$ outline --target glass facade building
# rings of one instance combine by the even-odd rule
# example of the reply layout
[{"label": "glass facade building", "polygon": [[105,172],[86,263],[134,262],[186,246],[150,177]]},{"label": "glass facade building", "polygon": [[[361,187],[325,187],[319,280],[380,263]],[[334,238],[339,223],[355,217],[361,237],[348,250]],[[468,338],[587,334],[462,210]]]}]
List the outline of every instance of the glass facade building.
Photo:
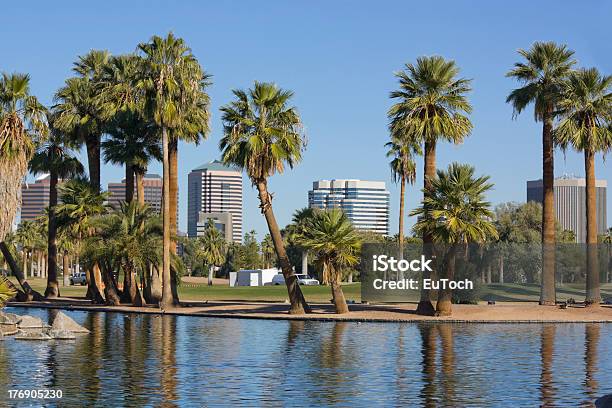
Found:
[{"label": "glass facade building", "polygon": [[321,180],[313,182],[313,189],[308,192],[308,204],[310,208],[328,209],[341,208],[357,229],[372,231],[385,235],[389,235],[389,204],[390,194],[386,187],[385,182],[380,181],[350,180],[336,179],[332,180]]}]

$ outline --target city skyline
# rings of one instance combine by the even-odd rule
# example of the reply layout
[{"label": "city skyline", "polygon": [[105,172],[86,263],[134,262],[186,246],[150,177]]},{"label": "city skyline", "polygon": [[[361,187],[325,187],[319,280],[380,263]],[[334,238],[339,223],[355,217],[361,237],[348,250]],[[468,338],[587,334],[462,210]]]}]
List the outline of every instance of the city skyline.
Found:
[{"label": "city skyline", "polygon": [[[32,16],[32,30],[24,34],[30,47],[23,48],[20,41],[1,43],[0,48],[4,55],[11,55],[3,67],[7,72],[30,72],[33,91],[46,104],[53,103],[53,94],[71,74],[72,61],[92,48],[105,48],[115,54],[133,51],[137,43],[147,40],[152,34],[172,31],[185,38],[206,70],[211,73],[212,129],[209,139],[198,146],[179,145],[179,174],[183,175],[200,163],[219,158],[218,143],[222,130],[218,108],[231,100],[231,89],[249,87],[253,80],[271,80],[295,92],[295,103],[302,117],[309,142],[303,161],[296,168],[270,180],[271,191],[276,194],[273,204],[280,225],[287,225],[294,211],[307,205],[304,195],[313,180],[332,177],[385,180],[391,195],[390,233],[397,231],[398,187],[391,183],[384,145],[388,137],[386,112],[391,103],[387,94],[398,86],[392,73],[421,55],[437,54],[456,60],[463,76],[474,79],[474,91],[468,96],[474,107],[473,115],[474,131],[462,146],[438,145],[438,169],[453,161],[475,164],[477,174],[489,174],[496,186],[489,198],[493,204],[508,201],[524,201],[524,181],[541,177],[541,126],[527,114],[512,120],[512,109],[504,100],[517,83],[503,76],[519,58],[516,49],[529,47],[536,40],[564,42],[574,50],[581,66],[596,66],[603,72],[610,72],[612,65],[611,45],[607,43],[605,16],[609,16],[612,5],[602,2],[594,4],[595,12],[590,17],[578,15],[570,8],[546,1],[531,6],[532,13],[523,13],[519,7],[501,14],[495,4],[452,4],[442,10],[428,31],[421,20],[405,26],[404,15],[424,12],[421,5],[408,5],[398,2],[384,8],[367,5],[349,7],[344,3],[320,3],[320,7],[285,7],[282,3],[270,2],[260,8],[246,4],[238,14],[231,5],[213,4],[202,6],[194,4],[165,7],[161,4],[149,5],[144,15],[139,4],[122,4],[120,13],[116,7],[98,9],[87,19],[81,14],[92,6],[40,5],[41,14]],[[259,211],[256,192],[244,177],[244,231],[256,230],[261,240],[267,229]],[[556,176],[566,173],[584,174],[582,154],[556,151]],[[252,34],[252,46],[240,53],[230,53],[211,38],[223,38],[230,43],[239,43],[242,35],[230,29],[238,23]],[[422,194],[422,158],[418,158],[416,184],[407,188],[406,209],[416,208]],[[103,166],[102,185],[121,178],[124,170],[116,166]],[[268,38],[279,29],[285,33],[269,51],[275,53],[274,64],[261,57],[262,50],[270,48]],[[612,167],[597,156],[596,177],[610,181]],[[187,231],[187,200],[181,199],[179,209],[179,229]],[[99,18],[118,22],[113,30],[91,28]],[[57,19],[56,30],[48,33],[45,22],[50,14]],[[25,13],[21,5],[9,3],[7,13]],[[0,31],[15,32],[14,22],[7,21]],[[149,171],[161,174],[161,164],[152,162]],[[181,176],[179,190],[187,192],[187,177]],[[537,16],[546,11],[551,22],[536,21]],[[407,234],[414,220],[406,217]],[[571,24],[576,30],[564,30],[564,23]],[[608,212],[612,213],[612,200],[608,200]],[[78,8],[81,19],[72,18]],[[201,24],[201,16],[206,16],[208,24]],[[35,36],[38,41],[28,41],[28,36]],[[358,29],[366,22],[367,30]],[[84,151],[79,157],[86,162]],[[493,23],[498,29],[488,30]]]}]

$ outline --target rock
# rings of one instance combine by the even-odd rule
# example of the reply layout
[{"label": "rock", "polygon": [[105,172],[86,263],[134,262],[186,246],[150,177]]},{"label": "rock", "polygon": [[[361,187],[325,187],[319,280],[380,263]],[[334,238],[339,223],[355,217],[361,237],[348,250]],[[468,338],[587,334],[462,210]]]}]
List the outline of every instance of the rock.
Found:
[{"label": "rock", "polygon": [[73,333],[90,333],[90,331],[76,323],[75,321],[60,311],[55,318],[51,327],[51,331],[67,331]]},{"label": "rock", "polygon": [[72,340],[76,339],[76,335],[71,332],[67,330],[51,330],[50,329],[49,334],[53,339],[58,340]]},{"label": "rock", "polygon": [[21,316],[21,320],[17,326],[21,329],[43,328],[47,327],[40,318],[27,315]]},{"label": "rock", "polygon": [[0,312],[0,324],[6,323],[7,324],[18,324],[21,320],[21,316],[11,313],[6,313]]},{"label": "rock", "polygon": [[28,331],[26,332],[22,331],[14,338],[17,340],[24,340],[43,341],[50,340],[53,338],[52,337],[42,331]]},{"label": "rock", "polygon": [[7,335],[13,335],[17,333],[18,331],[16,324],[12,323],[0,323],[0,334]]}]

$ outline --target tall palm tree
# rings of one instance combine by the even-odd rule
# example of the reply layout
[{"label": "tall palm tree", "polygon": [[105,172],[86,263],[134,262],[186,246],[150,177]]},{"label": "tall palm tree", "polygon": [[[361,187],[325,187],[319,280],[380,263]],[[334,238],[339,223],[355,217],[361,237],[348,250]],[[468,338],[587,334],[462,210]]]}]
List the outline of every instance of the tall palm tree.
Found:
[{"label": "tall palm tree", "polygon": [[[264,268],[270,268],[273,264],[275,253],[274,245],[271,238],[270,234],[266,234],[263,239],[261,243],[261,247],[262,257],[264,265]],[[301,271],[304,273],[304,270]]]},{"label": "tall palm tree", "polygon": [[[405,64],[405,70],[396,73],[399,83],[399,89],[390,93],[390,98],[399,100],[389,110],[388,115],[391,119],[391,133],[397,135],[410,135],[424,145],[424,190],[428,189],[432,180],[436,175],[436,148],[439,140],[445,140],[455,144],[461,143],[470,133],[473,126],[467,115],[473,110],[465,94],[471,91],[471,80],[458,78],[459,69],[454,61],[438,56],[417,58],[416,64]],[[417,312],[423,314],[433,314],[433,309],[429,291],[422,289]],[[432,238],[428,231],[423,231],[423,240],[426,252],[430,250]],[[429,277],[425,272],[423,278]]]},{"label": "tall palm tree", "polygon": [[518,115],[529,105],[533,102],[535,119],[543,123],[542,132],[543,192],[542,239],[543,260],[542,269],[542,281],[540,299],[540,305],[555,305],[556,301],[555,278],[555,252],[554,175],[554,158],[553,123],[563,84],[575,63],[573,56],[574,52],[568,49],[566,45],[561,45],[551,42],[535,42],[529,50],[520,49],[517,53],[524,58],[524,62],[515,63],[514,68],[505,75],[514,78],[520,82],[522,86],[513,90],[507,97],[506,102],[511,103],[514,109],[514,116]]},{"label": "tall palm tree", "polygon": [[[492,188],[488,176],[474,177],[475,169],[468,165],[453,163],[445,170],[438,170],[436,178],[432,179],[429,188],[424,191],[424,197],[420,207],[410,213],[420,217],[412,229],[417,233],[422,233],[426,231],[431,234],[434,242],[443,246],[448,246],[445,251],[446,279],[453,280],[456,257],[459,246],[471,243],[481,243],[491,239],[496,239],[498,235],[493,220],[494,214],[490,208],[490,203],[485,200],[485,193]],[[451,299],[452,294],[450,289],[439,289],[436,310],[438,315],[450,315],[452,311]]]},{"label": "tall palm tree", "polygon": [[105,162],[114,164],[125,165],[126,177],[125,197],[127,202],[131,202],[136,189],[138,202],[144,206],[144,177],[149,163],[152,159],[161,160],[161,151],[157,135],[152,127],[142,120],[138,114],[131,112],[122,112],[117,115],[106,131],[111,136],[101,143]]},{"label": "tall palm tree", "polygon": [[3,73],[0,79],[0,203],[0,243],[11,230],[16,212],[20,202],[21,184],[27,171],[28,162],[35,150],[36,144],[47,136],[46,109],[30,92],[30,77],[26,74],[9,74]]},{"label": "tall palm tree", "polygon": [[30,92],[29,86],[30,78],[27,74],[9,74],[3,73],[0,79],[0,203],[0,249],[11,266],[11,270],[18,280],[28,299],[42,297],[31,288],[22,272],[12,257],[10,249],[4,241],[7,235],[11,231],[17,209],[20,205],[21,185],[27,170],[28,162],[34,152],[36,144],[45,138],[47,133],[46,109]]},{"label": "tall palm tree", "polygon": [[[91,219],[107,212],[107,207],[105,203],[108,196],[106,193],[100,193],[89,183],[85,180],[79,179],[73,179],[63,184],[60,188],[60,193],[61,203],[56,208],[58,224],[61,228],[66,228],[71,229],[73,234],[77,237],[77,256],[80,252],[83,239],[95,233],[91,225]],[[101,282],[98,281],[93,271],[97,267],[93,265],[88,270],[88,291],[92,300],[99,303],[103,303],[104,299],[100,291]],[[79,271],[80,265],[77,259],[77,272]]]},{"label": "tall palm tree", "polygon": [[47,287],[45,291],[45,297],[50,298],[55,298],[59,296],[59,286],[57,278],[57,227],[55,209],[58,203],[58,181],[82,175],[85,170],[77,158],[73,156],[63,134],[52,126],[49,139],[39,146],[29,164],[30,172],[35,175],[43,173],[49,173],[50,180],[49,185],[49,204],[47,213],[48,217],[47,240]]},{"label": "tall palm tree", "polygon": [[76,142],[85,144],[87,152],[90,184],[96,191],[100,191],[100,150],[101,138],[104,131],[102,104],[100,97],[101,84],[99,79],[104,68],[108,63],[110,58],[108,51],[92,50],[87,54],[81,57],[74,64],[73,71],[78,75],[66,80],[64,86],[57,91],[54,97],[55,103],[53,109],[57,116],[55,123],[56,127],[69,135]]},{"label": "tall palm tree", "polygon": [[342,268],[352,266],[358,263],[361,240],[359,235],[346,215],[339,208],[323,211],[316,211],[306,222],[298,241],[301,245],[308,249],[316,256],[317,262],[321,264],[325,275],[329,275],[336,313],[341,314],[349,311],[341,286],[341,274]]},{"label": "tall palm tree", "polygon": [[163,256],[162,278],[163,284],[161,307],[166,308],[173,306],[175,297],[172,290],[171,261],[171,232],[176,212],[176,194],[171,194],[171,168],[176,161],[170,161],[170,143],[177,138],[203,136],[208,129],[208,100],[204,92],[204,86],[208,84],[206,75],[184,41],[170,33],[164,38],[155,36],[147,43],[139,44],[142,67],[137,87],[144,91],[144,113],[160,129],[162,138],[163,166]]},{"label": "tall palm tree", "polygon": [[202,260],[204,269],[208,265],[208,285],[213,286],[214,270],[215,266],[221,266],[225,261],[225,256],[227,245],[224,238],[219,230],[216,228],[213,220],[209,219],[203,235],[197,238],[196,247],[197,245],[196,257]]},{"label": "tall palm tree", "polygon": [[[22,221],[14,234],[9,238],[7,235],[4,240],[0,242],[0,250],[8,263],[13,274],[17,279],[25,295],[25,300],[43,300],[43,295],[32,289],[27,280],[27,271],[28,255],[32,250],[34,244],[35,226],[33,221]],[[12,244],[7,241],[14,241],[21,246],[23,270],[18,266],[13,256]]]},{"label": "tall palm tree", "polygon": [[608,127],[612,120],[612,76],[602,76],[596,68],[578,70],[570,74],[562,89],[562,95],[558,103],[560,122],[554,132],[555,141],[564,149],[571,146],[578,151],[584,152],[586,183],[587,271],[586,294],[585,304],[590,305],[597,305],[601,302],[599,276],[598,253],[597,249],[598,237],[595,177],[595,153],[612,150],[612,133]]},{"label": "tall palm tree", "polygon": [[283,173],[286,165],[291,168],[301,161],[304,142],[300,117],[295,108],[288,105],[293,93],[279,88],[275,84],[255,82],[254,87],[248,91],[234,90],[235,101],[221,108],[224,127],[224,135],[219,143],[224,162],[245,170],[253,185],[257,188],[260,202],[260,208],[265,218],[285,280],[289,296],[291,314],[302,314],[310,310],[303,295],[289,260],[272,207],[272,196],[268,190],[267,179],[276,173]]},{"label": "tall palm tree", "polygon": [[413,158],[414,154],[420,154],[420,146],[416,143],[412,135],[398,135],[392,137],[391,141],[385,145],[389,149],[386,156],[392,158],[390,165],[393,181],[400,184],[399,228],[398,235],[399,259],[403,259],[404,239],[404,221],[405,195],[406,183],[413,185],[416,180],[416,164]]}]

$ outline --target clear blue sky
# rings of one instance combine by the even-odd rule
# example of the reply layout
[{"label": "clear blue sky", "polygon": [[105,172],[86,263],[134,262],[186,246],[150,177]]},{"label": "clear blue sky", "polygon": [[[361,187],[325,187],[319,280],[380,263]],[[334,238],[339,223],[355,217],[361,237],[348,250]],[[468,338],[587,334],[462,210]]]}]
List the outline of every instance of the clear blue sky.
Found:
[{"label": "clear blue sky", "polygon": [[[270,180],[279,224],[287,224],[294,210],[307,205],[307,192],[314,180],[324,178],[357,178],[387,181],[392,194],[392,231],[397,229],[398,189],[391,182],[383,145],[387,141],[386,112],[391,103],[387,94],[397,86],[393,72],[422,55],[438,54],[456,60],[464,76],[473,79],[473,134],[462,146],[441,145],[438,151],[438,167],[456,161],[473,163],[479,172],[491,175],[496,186],[489,199],[494,203],[525,200],[525,180],[541,177],[540,124],[536,124],[530,111],[512,121],[512,110],[504,98],[516,84],[503,76],[517,59],[516,50],[539,40],[551,40],[569,44],[582,66],[595,66],[607,74],[612,73],[612,5],[601,0],[579,3],[567,1],[520,1],[511,3],[464,1],[460,2],[352,1],[233,1],[213,2],[127,1],[70,2],[6,3],[0,28],[0,70],[26,72],[32,76],[32,91],[46,103],[51,103],[53,93],[71,73],[72,61],[92,48],[106,49],[116,54],[129,52],[152,35],[172,31],[186,40],[205,69],[212,74],[212,134],[199,146],[180,145],[180,229],[186,230],[187,173],[193,168],[219,156],[218,143],[222,129],[218,108],[231,99],[230,89],[249,87],[254,80],[272,81],[295,92],[295,101],[306,127],[309,144],[303,161],[297,168]],[[256,229],[261,240],[267,228],[258,211],[256,193],[245,179],[245,231]],[[574,152],[556,155],[556,175],[567,173],[584,174],[582,156]],[[102,174],[103,185],[124,176],[121,167],[104,166]],[[612,182],[612,164],[598,158],[597,176]],[[407,190],[407,206],[414,209],[420,195],[418,186]],[[608,199],[608,220],[612,224],[612,199]],[[161,173],[160,164],[153,164],[150,170]],[[421,159],[417,186],[422,185]]]}]

